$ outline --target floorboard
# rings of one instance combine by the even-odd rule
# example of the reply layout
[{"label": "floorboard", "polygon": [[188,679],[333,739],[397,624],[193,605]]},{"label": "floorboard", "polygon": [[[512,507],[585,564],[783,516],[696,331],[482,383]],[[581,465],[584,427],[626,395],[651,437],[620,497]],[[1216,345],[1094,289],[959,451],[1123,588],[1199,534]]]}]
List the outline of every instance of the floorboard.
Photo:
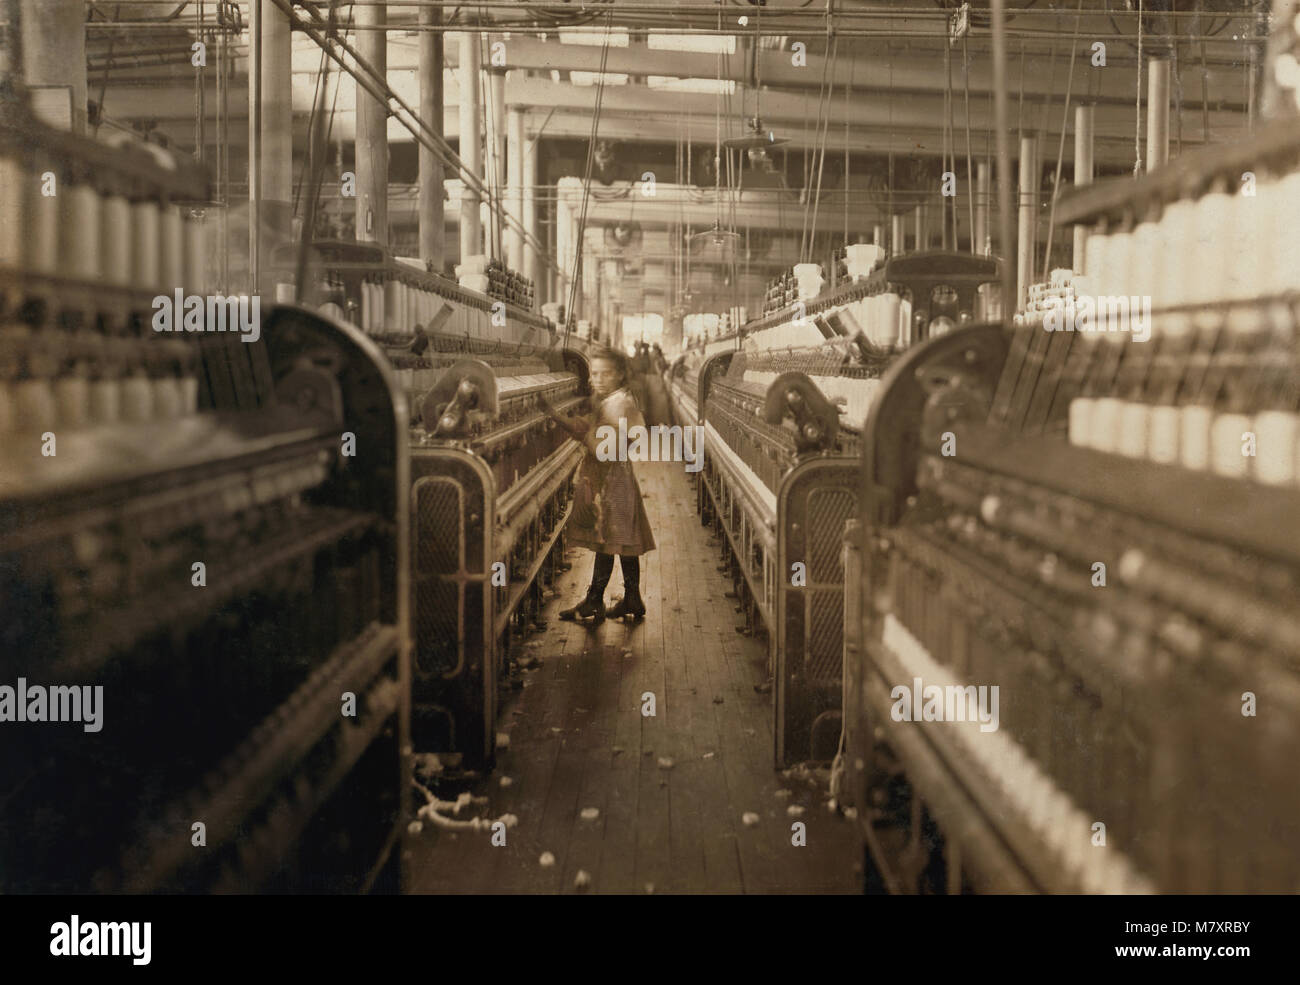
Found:
[{"label": "floorboard", "polygon": [[[520,646],[540,663],[523,674],[523,688],[504,699],[498,730],[510,736],[493,775],[480,781],[473,792],[489,801],[474,808],[479,817],[517,816],[504,847],[491,847],[489,833],[426,831],[407,842],[410,891],[418,893],[705,893],[858,892],[860,849],[850,823],[826,809],[826,790],[799,774],[774,770],[771,695],[754,690],[766,679],[767,639],[740,635],[729,578],[718,571],[719,543],[698,520],[691,481],[678,464],[650,464],[637,467],[658,549],[642,558],[642,591],[649,613],[641,624],[608,621],[594,628],[559,620],[556,613],[581,598],[590,580],[592,554],[569,550],[570,570],[563,573],[546,608],[547,628]],[[618,564],[605,598],[610,605],[624,592]],[[792,824],[806,824],[806,847],[792,845]],[[655,696],[655,716],[641,714],[647,691]],[[555,859],[548,867],[540,863],[545,851]]]}]

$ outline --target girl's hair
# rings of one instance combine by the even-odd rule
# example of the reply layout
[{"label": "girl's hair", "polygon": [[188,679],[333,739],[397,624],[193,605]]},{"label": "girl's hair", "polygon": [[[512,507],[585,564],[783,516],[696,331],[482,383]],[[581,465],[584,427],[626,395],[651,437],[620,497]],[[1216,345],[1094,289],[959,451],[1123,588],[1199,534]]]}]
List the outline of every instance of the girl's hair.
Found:
[{"label": "girl's hair", "polygon": [[598,360],[605,361],[615,365],[620,375],[622,384],[628,384],[631,379],[631,368],[627,357],[621,352],[615,349],[607,347],[599,347],[590,352],[588,358],[589,363],[593,363]]}]

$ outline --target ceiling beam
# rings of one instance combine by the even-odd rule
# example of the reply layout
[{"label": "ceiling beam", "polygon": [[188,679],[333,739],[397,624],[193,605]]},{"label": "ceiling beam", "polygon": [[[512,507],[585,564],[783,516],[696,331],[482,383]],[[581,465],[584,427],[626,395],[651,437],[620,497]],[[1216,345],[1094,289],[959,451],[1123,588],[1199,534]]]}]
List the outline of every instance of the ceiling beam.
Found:
[{"label": "ceiling beam", "polygon": [[[942,152],[943,99],[937,94],[917,94],[889,99],[862,97],[827,101],[825,146],[832,152],[889,153],[937,156]],[[605,139],[630,142],[672,144],[681,139],[706,147],[715,143],[717,96],[660,91],[641,86],[610,86],[604,92],[599,133]],[[507,77],[506,102],[527,107],[526,126],[531,137],[544,125],[547,138],[588,138],[597,95],[595,89],[510,73]],[[104,112],[123,122],[142,120],[178,124],[176,138],[183,147],[193,131],[194,92],[177,87],[160,91],[144,88],[110,89]],[[789,93],[772,93],[764,101],[764,121],[795,150],[817,145],[814,123],[817,101]],[[1103,105],[1096,112],[1096,160],[1101,167],[1131,164],[1134,106]],[[1046,117],[1048,143],[1059,135],[1061,103],[1043,108],[1041,97],[1026,95],[1023,117],[1027,129],[1034,129]],[[992,139],[993,115],[986,101],[971,102],[972,154],[980,156]],[[1245,118],[1233,111],[1212,111],[1209,115],[1211,143],[1237,140],[1244,132]],[[240,147],[245,139],[247,98],[234,88],[230,94],[231,145]],[[447,86],[443,131],[449,140],[459,139],[458,89]],[[331,133],[334,141],[355,140],[354,112],[337,112]],[[1182,140],[1189,147],[1200,145],[1202,114],[1185,112]],[[959,160],[964,156],[966,117],[960,101],[954,108],[953,138]],[[410,142],[410,134],[394,118],[388,127],[391,142]],[[740,134],[740,120],[724,119],[723,138]],[[215,120],[215,99],[208,99],[208,119]],[[397,92],[402,93],[402,77],[390,78]],[[1067,138],[1066,154],[1072,153],[1072,140]],[[301,119],[305,106],[296,108]]]},{"label": "ceiling beam", "polygon": [[[791,51],[761,50],[759,75],[764,90],[820,88],[824,77],[832,89],[842,92],[851,84],[854,93],[885,92],[942,92],[947,88],[943,47],[860,42],[850,51],[846,43],[830,66],[825,55],[807,53],[806,65],[796,66]],[[1086,93],[1098,102],[1133,103],[1135,54],[1100,18],[1090,34],[1083,26],[1080,33],[1108,44],[1106,67],[1091,66],[1091,42],[1081,44],[1076,55],[1074,94]],[[659,75],[710,79],[720,77],[717,55],[653,50],[640,44],[624,48],[609,48],[605,72],[640,76]],[[536,71],[600,71],[602,49],[516,35],[505,43],[506,68]],[[1064,97],[1070,56],[1069,44],[1063,42],[1055,59],[1046,52],[1029,53],[1010,68],[1011,84],[1018,88],[1022,67],[1027,86],[1026,96],[1039,99],[1049,85],[1056,100]],[[1241,69],[1242,44],[1231,43],[1208,53],[1214,106],[1244,106],[1248,85]],[[987,41],[970,50],[969,87],[972,99],[989,97],[993,84]],[[390,68],[416,68],[415,38],[389,37]],[[739,50],[735,56],[723,56],[721,78],[747,83],[747,58]],[[952,49],[953,84],[958,93],[964,92],[961,49]],[[1199,86],[1187,86],[1184,109],[1201,107]],[[1200,63],[1188,61],[1183,69],[1199,78]],[[752,88],[745,95],[753,101]]]}]

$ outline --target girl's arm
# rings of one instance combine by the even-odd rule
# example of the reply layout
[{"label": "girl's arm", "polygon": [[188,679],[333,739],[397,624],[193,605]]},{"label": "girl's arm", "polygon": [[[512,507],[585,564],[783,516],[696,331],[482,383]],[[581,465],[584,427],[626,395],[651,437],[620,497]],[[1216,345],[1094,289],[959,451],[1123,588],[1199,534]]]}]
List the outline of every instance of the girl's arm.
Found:
[{"label": "girl's arm", "polygon": [[543,395],[539,394],[537,399],[540,407],[547,416],[565,430],[576,440],[583,441],[590,428],[590,420],[582,415],[572,417],[561,414],[549,403]]}]

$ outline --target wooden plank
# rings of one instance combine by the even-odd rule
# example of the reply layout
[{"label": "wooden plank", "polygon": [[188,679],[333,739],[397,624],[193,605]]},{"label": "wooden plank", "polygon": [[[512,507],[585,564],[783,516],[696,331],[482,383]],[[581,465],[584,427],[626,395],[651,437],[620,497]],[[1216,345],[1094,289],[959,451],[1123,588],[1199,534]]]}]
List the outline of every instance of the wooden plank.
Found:
[{"label": "wooden plank", "polygon": [[[607,806],[608,774],[610,768],[613,722],[609,681],[616,696],[620,673],[608,653],[601,648],[593,648],[575,664],[569,692],[569,709],[560,740],[563,749],[572,750],[581,770],[574,815],[571,820],[561,886],[563,892],[588,891],[599,871]],[[577,886],[579,872],[587,873],[587,886]],[[583,818],[582,811],[593,808],[598,812],[594,818]]]},{"label": "wooden plank", "polygon": [[772,833],[773,825],[781,823],[775,811],[775,787],[769,762],[766,778],[755,773],[752,749],[756,746],[766,754],[767,743],[757,732],[753,710],[745,708],[759,697],[751,691],[747,701],[742,699],[738,682],[734,678],[725,713],[719,716],[720,746],[717,755],[722,767],[729,804],[734,812],[757,814],[759,822],[753,826],[743,825],[741,817],[734,818],[742,881],[746,892],[771,892],[775,888],[778,859]]},{"label": "wooden plank", "polygon": [[[826,811],[824,792],[788,781],[773,770],[771,759],[771,697],[753,691],[766,677],[766,641],[738,636],[727,577],[715,570],[717,556],[694,512],[680,508],[691,496],[687,477],[674,465],[649,466],[640,477],[659,548],[642,559],[642,587],[648,610],[647,622],[630,626],[608,622],[594,629],[557,620],[555,612],[574,603],[589,584],[591,553],[576,550],[547,607],[550,627],[527,652],[540,656],[541,668],[525,675],[527,687],[505,703],[500,728],[513,736],[496,772],[476,788],[491,804],[475,813],[515,813],[521,819],[504,848],[490,849],[485,835],[415,841],[411,883],[413,892],[572,892],[578,870],[589,872],[595,893],[643,893],[650,882],[657,892],[855,892],[860,843],[850,823]],[[791,846],[789,803],[805,805],[808,847]],[[644,691],[656,693],[658,716],[644,719],[639,711]],[[544,870],[537,862],[542,850],[556,855],[556,866]],[[760,815],[756,828],[742,824],[746,810]],[[584,806],[600,810],[594,822],[580,818]],[[661,755],[673,759],[672,769],[659,769]],[[498,786],[502,774],[512,777],[509,788]],[[792,790],[789,800],[776,797],[782,787]]]},{"label": "wooden plank", "polygon": [[640,679],[634,659],[618,652],[608,659],[619,661],[619,684],[613,716],[614,726],[605,810],[605,843],[602,857],[597,891],[615,893],[640,892],[635,877],[637,811],[639,799],[639,780],[642,752]]}]

